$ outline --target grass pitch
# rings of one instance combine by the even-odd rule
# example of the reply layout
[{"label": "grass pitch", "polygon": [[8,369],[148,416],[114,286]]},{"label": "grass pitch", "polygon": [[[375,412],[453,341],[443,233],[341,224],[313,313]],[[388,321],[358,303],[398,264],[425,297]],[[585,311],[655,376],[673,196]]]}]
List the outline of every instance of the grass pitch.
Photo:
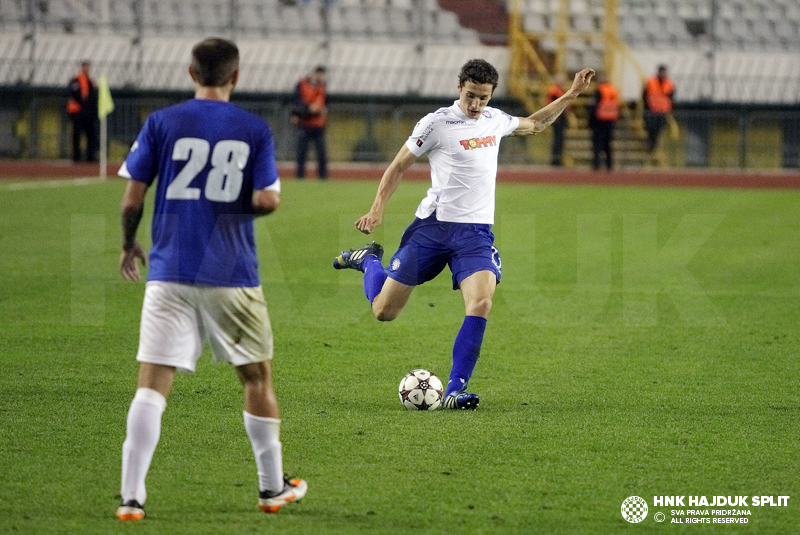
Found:
[{"label": "grass pitch", "polygon": [[[460,294],[450,289],[449,272],[416,290],[400,319],[384,325],[371,318],[358,273],[333,271],[330,263],[337,251],[366,242],[351,223],[371,205],[377,183],[286,182],[280,211],[257,222],[262,278],[276,337],[276,386],[282,405],[285,468],[309,481],[307,499],[270,516],[257,512],[255,465],[241,419],[241,388],[231,369],[202,358],[197,374],[178,376],[163,421],[162,437],[148,479],[147,520],[137,525],[121,525],[115,518],[126,413],[135,388],[138,324],[144,285],[123,282],[116,271],[119,244],[118,205],[124,183],[114,180],[100,184],[0,186],[0,359],[0,533],[156,534],[237,533],[378,534],[433,533],[796,533],[800,524],[799,371],[800,275],[799,192],[499,185],[496,232],[504,270],[472,387],[482,398],[477,412],[409,412],[400,405],[395,389],[404,373],[419,366],[431,369],[447,380],[452,342],[464,316]],[[787,507],[742,507],[747,524],[688,525],[680,512],[714,507],[689,507],[689,496],[790,495]],[[409,182],[398,189],[377,239],[391,255],[427,186]],[[634,494],[648,501],[649,515],[639,524],[628,523],[620,513],[622,502]],[[685,496],[685,507],[655,507],[653,496]],[[147,242],[147,223],[139,234]]]}]

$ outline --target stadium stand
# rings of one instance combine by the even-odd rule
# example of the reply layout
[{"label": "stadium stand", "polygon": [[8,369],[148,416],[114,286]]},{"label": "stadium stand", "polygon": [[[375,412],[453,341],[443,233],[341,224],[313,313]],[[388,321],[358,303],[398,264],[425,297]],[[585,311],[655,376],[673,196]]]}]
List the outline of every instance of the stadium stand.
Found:
[{"label": "stadium stand", "polygon": [[[800,3],[795,0],[730,0],[713,2],[709,0],[619,0],[618,21],[619,37],[630,49],[644,72],[649,73],[660,63],[667,63],[679,89],[676,95],[678,101],[689,101],[795,103],[799,101],[798,76],[800,69]],[[574,34],[599,34],[605,27],[605,0],[570,0],[567,20],[566,69],[575,70],[585,65],[602,66],[602,45],[598,48],[599,39],[577,39]],[[519,0],[523,6],[523,31],[538,37],[539,50],[553,55],[558,48],[559,0]],[[626,67],[621,84],[623,98],[630,100],[638,98],[641,90],[641,73]],[[507,0],[509,9],[513,1]]]},{"label": "stadium stand", "polygon": [[214,0],[143,0],[136,2],[89,0],[3,0],[0,4],[0,86],[24,83],[42,87],[62,87],[77,62],[91,58],[98,72],[109,72],[112,87],[123,85],[145,89],[189,89],[182,71],[190,45],[208,34],[234,38],[242,49],[243,64],[252,63],[258,69],[248,69],[239,86],[245,90],[290,91],[298,74],[320,62],[331,65],[330,90],[347,93],[452,94],[452,80],[438,87],[432,74],[442,68],[451,73],[455,65],[430,64],[438,59],[456,62],[478,56],[497,58],[498,68],[506,70],[508,50],[481,45],[477,31],[461,26],[455,13],[440,8],[435,0],[236,0],[228,3]]},{"label": "stadium stand", "polygon": [[[508,48],[481,45],[484,34],[476,30],[480,4],[503,5],[500,0],[208,0],[2,0],[0,6],[0,85],[28,84],[60,88],[79,60],[88,58],[110,75],[112,86],[125,85],[147,89],[186,89],[186,81],[176,79],[172,72],[185,61],[186,43],[211,34],[232,37],[249,51],[243,61],[255,61],[263,72],[253,74],[245,89],[289,91],[298,73],[317,63],[331,64],[330,87],[335,92],[393,94],[450,94],[450,84],[437,85],[435,72],[453,70],[452,58],[480,56],[498,58],[501,75],[507,70]],[[619,34],[646,73],[660,63],[667,63],[678,86],[677,100],[736,102],[754,95],[763,103],[794,103],[800,101],[800,2],[794,0],[619,0]],[[566,68],[571,71],[587,65],[602,66],[605,45],[597,39],[605,27],[605,0],[571,0],[564,30],[585,35],[567,37]],[[525,32],[540,36],[539,49],[552,55],[560,44],[554,35],[560,25],[558,0],[520,0]],[[638,98],[641,87],[640,73],[626,68],[620,86],[624,99]],[[507,11],[513,0],[505,0]],[[369,77],[356,72],[365,69]]]}]

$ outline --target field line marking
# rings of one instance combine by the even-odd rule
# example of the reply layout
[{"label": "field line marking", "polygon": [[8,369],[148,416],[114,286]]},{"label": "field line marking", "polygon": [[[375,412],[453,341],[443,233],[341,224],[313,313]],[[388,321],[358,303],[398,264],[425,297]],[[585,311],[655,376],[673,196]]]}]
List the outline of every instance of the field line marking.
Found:
[{"label": "field line marking", "polygon": [[98,177],[83,177],[85,178],[48,180],[44,181],[17,182],[10,184],[0,184],[0,191],[17,191],[26,190],[49,189],[63,187],[90,185],[109,181]]}]

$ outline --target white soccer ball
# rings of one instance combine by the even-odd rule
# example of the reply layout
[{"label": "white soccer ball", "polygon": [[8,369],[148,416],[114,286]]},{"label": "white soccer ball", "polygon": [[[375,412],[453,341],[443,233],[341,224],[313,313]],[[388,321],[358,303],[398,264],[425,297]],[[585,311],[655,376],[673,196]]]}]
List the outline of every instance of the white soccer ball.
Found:
[{"label": "white soccer ball", "polygon": [[411,371],[402,378],[399,387],[399,395],[401,403],[408,409],[427,410],[433,410],[439,407],[442,401],[444,389],[441,380],[433,373],[427,370],[421,369],[417,369]]}]

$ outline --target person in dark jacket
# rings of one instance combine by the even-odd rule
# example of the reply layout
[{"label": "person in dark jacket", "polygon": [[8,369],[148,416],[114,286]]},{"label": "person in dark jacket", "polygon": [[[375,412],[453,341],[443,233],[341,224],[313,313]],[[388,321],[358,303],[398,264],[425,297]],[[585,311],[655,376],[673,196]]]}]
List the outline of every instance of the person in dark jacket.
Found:
[{"label": "person in dark jacket", "polygon": [[318,164],[318,177],[323,180],[327,179],[327,158],[324,134],[327,122],[328,106],[326,83],[326,67],[318,66],[308,76],[301,79],[296,86],[294,91],[292,113],[292,122],[297,125],[299,129],[298,134],[296,160],[297,165],[296,176],[301,179],[305,177],[306,162],[309,143],[314,142]]},{"label": "person in dark jacket", "polygon": [[72,122],[72,155],[73,161],[78,162],[82,160],[81,145],[81,138],[84,134],[86,138],[86,149],[85,160],[91,162],[97,162],[99,146],[98,111],[98,91],[96,82],[90,77],[91,63],[87,61],[83,61],[79,73],[69,81],[66,111]]}]

